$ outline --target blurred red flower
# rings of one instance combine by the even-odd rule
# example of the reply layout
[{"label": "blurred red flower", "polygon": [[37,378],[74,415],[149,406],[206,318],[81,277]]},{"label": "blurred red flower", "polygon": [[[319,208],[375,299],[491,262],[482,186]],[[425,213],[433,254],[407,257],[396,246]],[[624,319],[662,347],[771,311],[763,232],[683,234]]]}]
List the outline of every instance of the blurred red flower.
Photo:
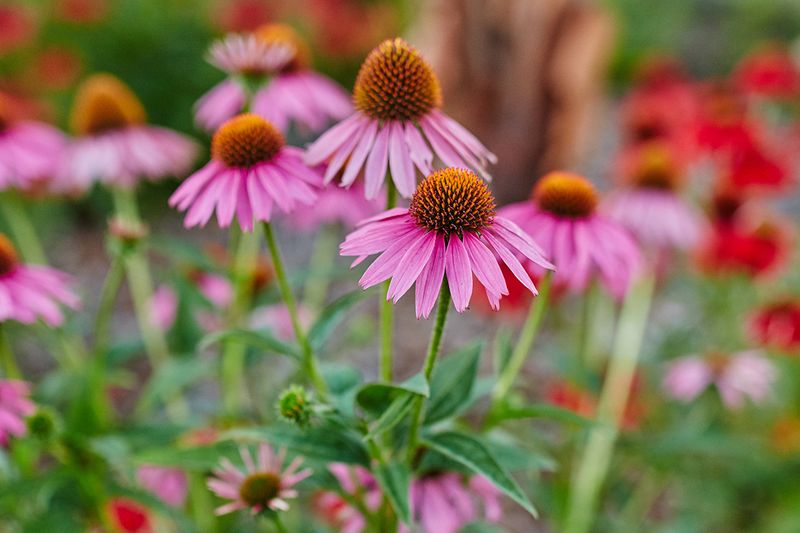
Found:
[{"label": "blurred red flower", "polygon": [[31,42],[37,31],[36,22],[32,13],[28,10],[18,5],[12,4],[0,5],[0,54],[5,54],[23,46]]},{"label": "blurred red flower", "polygon": [[211,22],[225,32],[250,32],[255,30],[260,26],[277,18],[277,9],[273,2],[266,0],[218,0],[212,5]]},{"label": "blurred red flower", "polygon": [[66,48],[54,46],[43,49],[34,60],[32,67],[32,73],[34,78],[40,86],[52,90],[63,90],[72,86],[80,74],[82,66],[81,61],[77,54]]},{"label": "blurred red flower", "polygon": [[134,501],[126,498],[114,498],[108,502],[107,507],[108,516],[111,522],[117,531],[127,533],[146,533],[152,531],[149,514],[146,508]]},{"label": "blurred red flower", "polygon": [[773,273],[781,269],[787,261],[791,248],[791,228],[785,222],[774,219],[762,221],[756,224],[744,223],[737,217],[731,222],[719,222],[714,225],[699,253],[698,262],[701,269],[709,274],[726,273],[741,273],[751,276],[761,276]]},{"label": "blurred red flower", "polygon": [[751,140],[750,142],[742,143],[738,149],[731,152],[728,169],[723,173],[723,177],[732,187],[745,193],[781,192],[794,183],[791,173],[791,162],[789,156],[768,151]]},{"label": "blurred red flower", "polygon": [[738,87],[746,94],[778,99],[787,99],[792,98],[800,94],[800,72],[794,62],[788,50],[780,44],[772,43],[764,46],[747,56],[740,62],[734,74],[734,78]]},{"label": "blurred red flower", "polygon": [[109,10],[109,4],[108,0],[57,0],[55,7],[55,12],[57,16],[63,20],[71,22],[87,24],[100,22],[105,18]]},{"label": "blurred red flower", "polygon": [[773,347],[788,353],[800,354],[800,300],[792,299],[790,300],[778,301],[756,310],[748,322],[748,330],[756,342],[769,347]]},{"label": "blurred red flower", "polygon": [[701,149],[709,150],[713,152],[736,149],[738,147],[752,143],[753,133],[753,127],[748,116],[746,101],[733,85],[725,81],[714,81],[704,86],[700,92],[699,115],[696,132],[697,141]]},{"label": "blurred red flower", "polygon": [[[551,383],[546,389],[545,398],[548,403],[568,410],[588,419],[594,419],[598,402],[594,394],[574,383],[566,380],[559,380]],[[621,427],[626,430],[632,430],[638,428],[645,413],[643,405],[640,400],[640,379],[635,375],[631,388],[631,392],[623,416]]]}]

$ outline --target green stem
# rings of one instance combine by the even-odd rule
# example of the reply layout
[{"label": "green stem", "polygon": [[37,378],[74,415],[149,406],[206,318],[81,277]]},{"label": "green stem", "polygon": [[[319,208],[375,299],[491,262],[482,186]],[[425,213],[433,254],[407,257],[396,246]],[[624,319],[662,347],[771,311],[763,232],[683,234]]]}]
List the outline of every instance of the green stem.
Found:
[{"label": "green stem", "polygon": [[[390,281],[388,280],[381,285],[381,298],[379,304],[380,349],[379,354],[379,376],[382,381],[390,383],[393,379],[393,356],[392,352],[393,330],[393,307],[392,302],[387,299]],[[397,191],[391,180],[388,180],[387,187],[387,191],[386,210],[394,208],[397,202]]]},{"label": "green stem", "polygon": [[321,396],[326,397],[328,393],[328,387],[319,371],[317,362],[307,336],[304,331],[299,319],[296,302],[286,276],[284,265],[272,227],[269,222],[264,222],[264,232],[281,294],[288,310],[297,341],[301,349],[303,366],[309,378]]},{"label": "green stem", "polygon": [[552,277],[552,273],[548,272],[543,278],[539,288],[539,295],[532,300],[528,315],[522,329],[517,343],[507,363],[501,372],[492,394],[492,404],[495,408],[506,396],[511,389],[535,341],[544,311],[548,303]]},{"label": "green stem", "polygon": [[627,404],[647,321],[653,291],[654,279],[652,275],[647,275],[632,288],[627,295],[620,314],[612,355],[597,409],[596,424],[592,429],[572,482],[570,499],[568,503],[567,520],[564,529],[565,533],[584,533],[590,530],[599,492],[608,470],[623,414]]},{"label": "green stem", "polygon": [[277,511],[272,516],[272,520],[276,530],[280,533],[289,533],[286,527],[283,523]]},{"label": "green stem", "polygon": [[102,287],[94,329],[94,351],[95,357],[100,357],[105,351],[108,345],[109,331],[115,303],[125,273],[124,264],[121,258],[117,256],[113,258],[104,282]]},{"label": "green stem", "polygon": [[[429,382],[436,360],[440,347],[447,315],[449,309],[451,298],[448,284],[446,278],[442,284],[440,292],[436,316],[426,356],[423,367],[423,372],[426,382]],[[413,462],[416,452],[419,429],[422,421],[422,414],[425,398],[421,397],[416,400],[412,410],[411,423],[409,434],[407,457],[409,463]]]},{"label": "green stem", "polygon": [[[236,232],[237,237],[231,241],[237,246],[233,269],[234,300],[229,310],[227,322],[229,327],[236,327],[241,323],[251,304],[252,294],[252,281],[260,247],[259,236],[255,227],[253,232],[247,233]],[[222,398],[224,410],[230,414],[236,413],[246,400],[246,388],[244,384],[244,370],[247,347],[241,342],[229,341],[224,345],[221,363]]]},{"label": "green stem", "polygon": [[41,242],[38,237],[36,230],[23,202],[17,193],[8,193],[0,203],[5,218],[15,239],[17,245],[25,262],[40,264],[47,264],[47,260]]},{"label": "green stem", "polygon": [[321,311],[325,305],[331,274],[331,257],[336,257],[337,241],[337,226],[330,225],[322,228],[315,240],[310,262],[311,268],[303,290],[303,299],[307,308],[316,312]]},{"label": "green stem", "polygon": [[7,379],[21,379],[22,375],[16,363],[6,329],[1,323],[0,326],[0,359],[2,360],[3,370]]},{"label": "green stem", "polygon": [[207,489],[203,475],[198,472],[189,472],[189,495],[191,512],[194,519],[194,523],[198,530],[208,533],[212,533],[217,531],[217,524],[213,513],[207,511],[213,507],[209,490]]}]

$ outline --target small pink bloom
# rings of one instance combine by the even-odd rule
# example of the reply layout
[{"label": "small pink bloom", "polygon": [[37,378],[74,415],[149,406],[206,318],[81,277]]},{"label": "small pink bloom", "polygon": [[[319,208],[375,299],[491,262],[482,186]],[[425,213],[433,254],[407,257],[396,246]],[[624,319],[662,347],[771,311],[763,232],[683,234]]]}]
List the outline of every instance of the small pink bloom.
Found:
[{"label": "small pink bloom", "polygon": [[663,384],[666,391],[675,399],[684,402],[692,401],[712,383],[716,386],[725,406],[730,409],[740,409],[748,397],[754,404],[764,401],[768,396],[777,377],[777,371],[772,363],[758,351],[752,350],[733,354],[728,356],[715,353],[705,357],[697,356],[687,356],[670,363]]},{"label": "small pink bloom", "polygon": [[320,175],[303,164],[300,150],[284,145],[284,139],[278,130],[263,118],[250,114],[244,114],[231,119],[218,129],[212,141],[212,160],[204,167],[187,178],[169,200],[171,206],[187,213],[184,222],[185,227],[204,226],[216,211],[220,227],[229,227],[235,216],[243,231],[252,231],[255,221],[271,221],[274,206],[287,214],[300,205],[310,205],[317,197],[316,188],[321,185]]},{"label": "small pink bloom", "polygon": [[[283,303],[256,308],[253,312],[250,319],[250,327],[254,329],[268,329],[275,333],[277,338],[284,340],[289,340],[294,339],[295,335],[289,312],[287,307]],[[300,305],[297,310],[301,326],[305,329],[312,325],[314,316],[311,311],[304,306]]]},{"label": "small pink bloom", "polygon": [[[343,490],[354,498],[360,499],[368,511],[375,512],[381,506],[382,494],[377,482],[368,470],[360,466],[352,466],[340,463],[329,464],[329,471],[335,476]],[[325,491],[315,499],[315,509],[325,521],[342,533],[362,533],[366,527],[366,519],[357,508],[346,501],[338,493]]]},{"label": "small pink bloom", "polygon": [[178,508],[183,507],[188,493],[188,480],[186,475],[183,471],[178,469],[147,465],[139,468],[137,472],[137,477],[140,485],[155,495],[165,503]]},{"label": "small pink bloom", "polygon": [[80,306],[80,300],[68,286],[71,281],[70,277],[61,271],[45,266],[23,264],[18,261],[16,251],[10,240],[4,235],[0,234],[0,321],[13,320],[29,325],[40,319],[49,326],[59,326],[65,321],[59,303],[75,310]]},{"label": "small pink bloom", "polygon": [[164,331],[169,330],[174,323],[177,315],[178,301],[177,296],[172,288],[166,285],[160,285],[154,292],[150,301],[150,319],[153,325]]},{"label": "small pink bloom", "polygon": [[11,437],[21,437],[28,433],[24,418],[33,414],[35,410],[34,404],[28,399],[29,393],[29,386],[27,382],[18,380],[0,380],[0,447],[6,447]]},{"label": "small pink bloom", "polygon": [[278,511],[285,511],[290,508],[286,500],[297,497],[297,491],[292,487],[313,473],[310,469],[298,470],[303,461],[302,457],[297,457],[281,472],[286,450],[282,448],[276,456],[269,444],[263,443],[258,446],[258,453],[255,459],[245,447],[240,447],[240,453],[244,466],[244,470],[236,467],[227,458],[223,458],[218,468],[214,470],[215,477],[208,480],[208,488],[221,498],[229,500],[231,502],[216,509],[215,514],[222,515],[242,509],[249,509],[255,514],[265,510]]},{"label": "small pink bloom", "polygon": [[447,166],[473,169],[488,178],[485,167],[496,160],[495,156],[462,126],[441,112],[442,97],[438,79],[428,64],[415,48],[399,38],[384,41],[369,54],[362,66],[355,84],[353,99],[356,112],[326,132],[308,148],[304,158],[310,166],[328,162],[324,178],[327,184],[341,172],[341,185],[348,188],[363,170],[366,198],[374,198],[383,187],[387,168],[398,191],[404,197],[409,197],[415,191],[416,171],[426,176],[433,170],[434,154]]},{"label": "small pink bloom", "polygon": [[132,188],[142,179],[158,180],[168,176],[179,176],[189,170],[197,152],[196,144],[188,138],[171,130],[145,124],[145,112],[137,97],[125,84],[111,74],[96,74],[87,79],[80,87],[74,103],[72,117],[72,128],[79,136],[70,143],[65,154],[62,166],[53,187],[60,192],[82,191],[88,188],[96,181],[119,187]]},{"label": "small pink bloom", "polygon": [[216,307],[222,309],[226,309],[231,303],[233,299],[233,288],[229,279],[219,275],[204,273],[200,273],[195,279],[198,289],[205,298]]},{"label": "small pink bloom", "polygon": [[358,229],[348,235],[340,248],[340,255],[357,257],[354,266],[373,254],[381,254],[366,270],[359,283],[365,289],[391,279],[387,298],[397,302],[416,283],[416,316],[428,318],[438,298],[442,282],[446,279],[455,309],[461,313],[469,306],[473,291],[473,274],[484,288],[493,308],[498,310],[501,297],[509,293],[498,263],[502,260],[531,293],[538,294],[535,286],[517,256],[547,269],[553,268],[537,244],[514,223],[502,216],[495,216],[494,200],[486,184],[475,173],[464,169],[447,168],[431,174],[418,185],[408,209],[395,208],[360,223]]},{"label": "small pink bloom", "polygon": [[[598,200],[596,191],[589,181],[577,175],[560,172],[553,172],[541,178],[534,191],[532,201],[515,203],[500,209],[499,214],[514,222],[540,244],[546,256],[551,258],[557,269],[553,279],[555,284],[568,288],[572,292],[584,292],[592,279],[599,278],[613,296],[622,297],[641,268],[642,260],[637,244],[629,233],[619,224],[596,212]],[[534,274],[541,274],[541,269],[534,263],[529,262],[526,267]]]}]

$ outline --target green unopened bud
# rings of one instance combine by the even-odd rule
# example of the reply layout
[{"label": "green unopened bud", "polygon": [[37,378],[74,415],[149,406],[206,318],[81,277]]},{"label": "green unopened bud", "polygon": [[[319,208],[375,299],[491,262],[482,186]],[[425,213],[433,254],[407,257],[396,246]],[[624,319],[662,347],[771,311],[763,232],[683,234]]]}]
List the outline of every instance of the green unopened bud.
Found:
[{"label": "green unopened bud", "polygon": [[280,416],[286,420],[294,423],[301,427],[307,427],[310,422],[314,407],[310,393],[304,387],[297,385],[292,385],[281,394],[278,401],[278,411]]},{"label": "green unopened bud", "polygon": [[26,421],[28,432],[31,436],[43,441],[51,440],[58,431],[58,424],[57,415],[52,410],[45,408],[39,408],[36,413],[28,417]]}]

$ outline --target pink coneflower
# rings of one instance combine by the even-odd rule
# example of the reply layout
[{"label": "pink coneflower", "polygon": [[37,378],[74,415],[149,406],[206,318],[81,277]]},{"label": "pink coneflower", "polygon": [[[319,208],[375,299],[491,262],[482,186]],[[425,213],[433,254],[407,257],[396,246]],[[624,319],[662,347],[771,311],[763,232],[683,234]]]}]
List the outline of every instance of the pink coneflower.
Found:
[{"label": "pink coneflower", "polygon": [[[632,236],[617,223],[596,212],[598,196],[594,186],[586,179],[577,175],[561,172],[554,172],[542,177],[534,190],[531,201],[520,202],[501,208],[500,214],[516,223],[539,243],[558,270],[553,278],[555,284],[563,286],[573,292],[583,292],[595,277],[599,278],[613,295],[620,297],[624,294],[639,270],[642,262],[639,250]],[[527,263],[528,269],[535,274],[542,273],[536,264]]]},{"label": "pink coneflower", "polygon": [[147,465],[140,467],[137,471],[137,475],[138,481],[141,486],[155,495],[166,504],[179,508],[184,506],[188,492],[188,480],[185,472],[179,469]]},{"label": "pink coneflower", "polygon": [[683,180],[682,169],[667,145],[655,141],[640,147],[630,155],[634,160],[624,169],[623,186],[611,194],[603,204],[609,216],[631,232],[643,246],[663,250],[674,249],[685,250],[695,247],[700,237],[704,222],[698,212],[677,194]]},{"label": "pink coneflower", "polygon": [[497,256],[533,294],[537,294],[534,284],[518,259],[517,254],[543,268],[552,269],[538,245],[514,223],[501,216],[496,216],[494,198],[485,183],[471,170],[448,168],[432,173],[420,183],[413,195],[409,208],[395,208],[362,222],[357,230],[349,234],[340,248],[341,255],[358,257],[354,266],[370,255],[381,253],[358,282],[364,289],[391,278],[387,297],[396,303],[416,282],[416,316],[427,318],[436,302],[443,279],[447,280],[455,309],[462,313],[469,305],[473,290],[473,273],[484,287],[493,308],[498,310],[500,297],[509,293],[498,264]]},{"label": "pink coneflower", "polygon": [[747,398],[758,404],[767,398],[777,377],[777,372],[773,364],[756,349],[728,355],[713,353],[703,356],[686,356],[670,363],[663,384],[666,391],[674,398],[682,402],[690,402],[711,384],[715,384],[726,407],[730,409],[739,409]]},{"label": "pink coneflower", "polygon": [[78,90],[71,116],[71,127],[78,137],[71,142],[65,154],[64,162],[54,187],[69,192],[86,189],[95,181],[123,188],[133,187],[142,179],[157,180],[165,177],[182,175],[189,170],[197,152],[196,144],[188,138],[169,129],[147,125],[144,107],[130,88],[117,78],[109,74],[95,74],[84,81]]},{"label": "pink coneflower", "polygon": [[441,112],[442,96],[439,82],[434,72],[418,51],[402,39],[385,40],[370,53],[362,65],[353,92],[354,114],[329,130],[310,146],[306,154],[306,162],[313,165],[328,162],[325,179],[328,183],[342,170],[341,185],[348,188],[364,168],[366,198],[374,198],[383,186],[388,165],[394,183],[402,197],[409,197],[415,189],[415,168],[424,175],[431,173],[434,154],[447,166],[469,168],[488,176],[485,171],[488,162],[495,162],[495,156],[462,126]]},{"label": "pink coneflower", "polygon": [[299,206],[292,217],[286,222],[292,227],[305,232],[317,231],[323,225],[339,224],[348,229],[354,228],[358,223],[380,212],[383,206],[381,201],[376,199],[370,200],[365,198],[363,185],[358,182],[349,188],[343,188],[330,184],[320,191],[316,201],[313,205],[305,206]]},{"label": "pink coneflower", "polygon": [[58,168],[59,159],[65,145],[64,136],[56,129],[43,123],[22,119],[16,116],[15,103],[4,95],[0,95],[0,190],[11,188],[27,190],[33,187],[39,180],[51,178]]},{"label": "pink coneflower", "polygon": [[[411,486],[411,507],[414,521],[419,523],[425,533],[455,533],[467,524],[482,517],[476,504],[476,496],[483,509],[483,518],[490,522],[498,522],[502,517],[502,510],[499,500],[499,491],[486,479],[480,476],[473,476],[467,483],[461,474],[451,473],[437,473],[414,480]],[[409,531],[404,525],[398,529],[404,533]]]},{"label": "pink coneflower", "polygon": [[[253,329],[268,329],[272,331],[278,339],[289,341],[293,339],[295,334],[291,320],[291,316],[285,304],[280,303],[272,305],[260,307],[253,311],[250,318],[250,327]],[[312,311],[302,305],[299,305],[297,311],[301,325],[306,331],[313,323],[314,317]]]},{"label": "pink coneflower", "polygon": [[63,323],[64,317],[59,306],[61,304],[76,310],[80,304],[78,297],[67,287],[71,277],[58,270],[45,266],[23,264],[19,262],[15,248],[9,239],[0,233],[0,304],[0,321],[13,320],[27,324],[34,323],[39,319],[51,326],[59,326]]},{"label": "pink coneflower", "polygon": [[174,323],[177,315],[178,303],[178,298],[174,290],[170,287],[166,285],[161,285],[154,291],[149,303],[150,307],[150,312],[149,317],[153,325],[164,331],[169,330]]},{"label": "pink coneflower", "polygon": [[[340,463],[329,464],[329,470],[338,481],[342,490],[353,498],[360,500],[368,511],[373,512],[377,511],[382,501],[382,493],[374,477],[366,468],[359,466],[352,466]],[[341,533],[361,533],[366,529],[367,523],[363,514],[354,506],[336,493],[327,491],[320,494],[315,498],[314,507],[318,514],[328,523]]]},{"label": "pink coneflower", "polygon": [[266,118],[282,131],[286,131],[291,123],[296,123],[302,128],[313,132],[321,130],[332,120],[341,120],[352,113],[352,106],[348,93],[332,80],[310,69],[310,52],[307,45],[291,27],[280,24],[268,24],[255,31],[257,38],[268,43],[283,44],[288,45],[293,51],[293,58],[274,75],[254,96],[252,109],[254,113]]},{"label": "pink coneflower", "polygon": [[11,437],[20,437],[25,435],[27,430],[24,418],[33,414],[35,410],[34,404],[28,399],[29,393],[29,386],[27,382],[19,380],[0,380],[0,447],[6,447]]},{"label": "pink coneflower", "polygon": [[253,114],[244,114],[231,119],[220,127],[214,135],[211,148],[212,158],[208,164],[187,178],[170,198],[169,204],[181,211],[188,211],[184,223],[185,227],[204,226],[216,210],[218,224],[222,227],[229,227],[235,215],[243,231],[251,232],[255,221],[271,221],[274,206],[287,214],[301,204],[309,205],[317,198],[315,188],[321,185],[320,176],[302,163],[300,149],[287,146],[281,133],[267,121]]},{"label": "pink coneflower", "polygon": [[296,457],[285,470],[281,471],[286,449],[281,449],[276,456],[268,444],[263,443],[258,446],[258,458],[254,460],[247,448],[240,446],[240,454],[244,464],[244,472],[236,467],[226,458],[222,459],[220,467],[214,470],[215,477],[208,481],[208,488],[221,498],[231,500],[231,502],[216,509],[215,514],[220,515],[243,509],[249,509],[255,514],[265,510],[280,511],[288,510],[289,506],[286,500],[297,497],[297,491],[293,489],[294,485],[311,475],[311,469],[298,470],[303,460],[301,457]]},{"label": "pink coneflower", "polygon": [[247,103],[248,95],[246,86],[247,80],[264,81],[268,75],[280,69],[291,62],[294,52],[291,46],[286,43],[267,42],[251,34],[230,34],[223,39],[214,43],[209,52],[208,62],[231,76],[214,87],[199,100],[195,107],[195,119],[198,124],[209,131],[214,131],[223,123],[241,112]]}]

